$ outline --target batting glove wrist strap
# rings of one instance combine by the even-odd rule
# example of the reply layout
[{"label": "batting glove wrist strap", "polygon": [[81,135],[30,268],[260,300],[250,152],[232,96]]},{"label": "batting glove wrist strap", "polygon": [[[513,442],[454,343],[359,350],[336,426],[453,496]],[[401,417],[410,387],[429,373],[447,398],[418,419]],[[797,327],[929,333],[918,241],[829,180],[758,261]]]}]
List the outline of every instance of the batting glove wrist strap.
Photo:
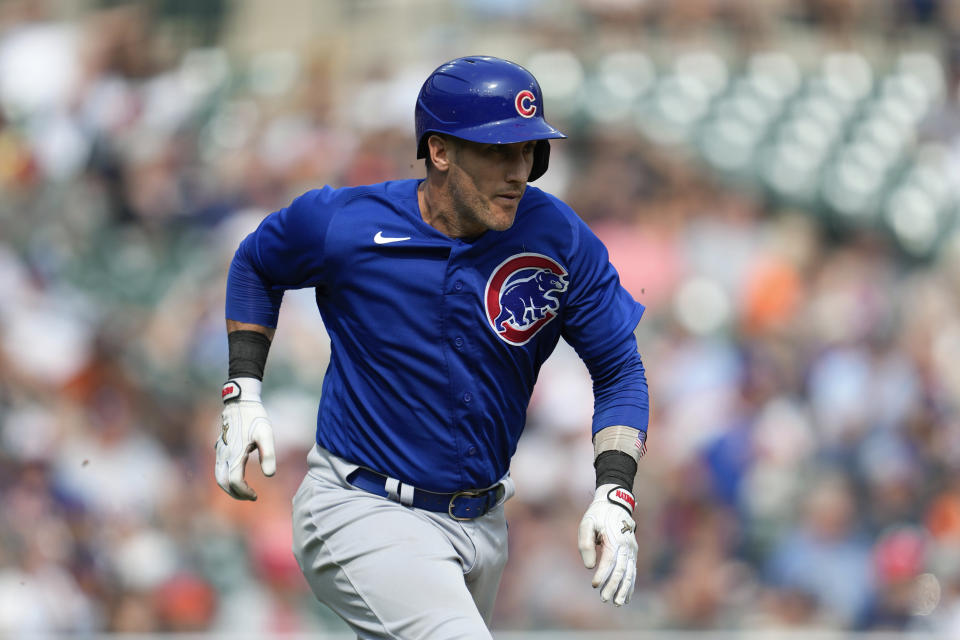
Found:
[{"label": "batting glove wrist strap", "polygon": [[[631,492],[615,484],[605,484],[597,488],[594,498],[581,521],[578,534],[578,545],[584,565],[589,569],[597,568],[592,581],[594,588],[600,587],[601,600],[605,602],[611,600],[619,607],[629,601],[634,589],[636,574],[636,562],[638,546],[635,534],[636,525],[632,516],[635,505],[635,499]],[[596,554],[598,545],[600,549],[599,562]]]},{"label": "batting glove wrist strap", "polygon": [[221,432],[215,443],[216,453],[215,475],[218,485],[232,497],[238,499],[255,500],[257,495],[244,479],[245,468],[248,457],[254,450],[258,450],[261,468],[265,476],[273,476],[276,470],[275,446],[272,425],[260,400],[261,383],[256,378],[233,378],[225,383],[222,390],[224,405],[221,418]]},{"label": "batting glove wrist strap", "polygon": [[232,401],[241,399],[245,401],[261,402],[261,396],[262,382],[254,378],[237,377],[229,380],[222,386],[222,401],[225,403]]},{"label": "batting glove wrist strap", "polygon": [[631,492],[619,486],[615,486],[608,489],[607,494],[607,500],[612,503],[618,505],[627,511],[631,518],[635,508],[635,498]]}]

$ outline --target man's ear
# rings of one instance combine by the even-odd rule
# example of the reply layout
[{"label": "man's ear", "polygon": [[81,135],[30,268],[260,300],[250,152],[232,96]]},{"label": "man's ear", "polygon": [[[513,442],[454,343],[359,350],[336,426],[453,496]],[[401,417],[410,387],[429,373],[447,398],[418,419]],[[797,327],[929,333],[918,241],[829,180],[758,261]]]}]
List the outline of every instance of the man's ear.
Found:
[{"label": "man's ear", "polygon": [[427,144],[427,149],[431,162],[436,169],[442,172],[449,170],[451,162],[451,157],[453,153],[453,145],[451,140],[437,134],[432,134],[428,137]]}]

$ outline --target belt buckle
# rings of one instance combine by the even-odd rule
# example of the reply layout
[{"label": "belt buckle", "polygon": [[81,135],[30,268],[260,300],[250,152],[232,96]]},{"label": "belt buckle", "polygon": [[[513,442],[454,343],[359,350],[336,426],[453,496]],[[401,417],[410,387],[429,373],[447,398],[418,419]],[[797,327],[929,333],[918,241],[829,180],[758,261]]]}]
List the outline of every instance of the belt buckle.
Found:
[{"label": "belt buckle", "polygon": [[[459,521],[466,521],[471,520],[486,514],[490,508],[500,501],[504,494],[505,489],[502,483],[498,483],[492,487],[480,490],[464,490],[455,492],[451,498],[448,505],[448,515],[453,519]],[[489,497],[491,493],[495,496],[494,503],[492,506],[488,498],[483,504],[484,509],[481,513],[468,517],[462,517],[456,516],[453,512],[455,500],[459,497],[484,498]]]},{"label": "belt buckle", "polygon": [[485,491],[469,490],[463,490],[454,492],[448,504],[448,515],[453,519],[459,521],[469,521],[483,514],[479,514],[469,517],[463,517],[457,516],[453,513],[454,505],[457,499],[461,497],[482,497],[485,493]]}]

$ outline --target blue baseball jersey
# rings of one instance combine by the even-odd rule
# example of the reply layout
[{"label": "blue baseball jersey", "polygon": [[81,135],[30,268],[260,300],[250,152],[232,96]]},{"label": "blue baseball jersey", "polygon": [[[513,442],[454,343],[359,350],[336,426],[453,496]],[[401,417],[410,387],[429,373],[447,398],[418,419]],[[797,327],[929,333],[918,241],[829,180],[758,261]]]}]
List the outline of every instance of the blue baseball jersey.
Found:
[{"label": "blue baseball jersey", "polygon": [[317,443],[339,456],[424,489],[443,492],[490,486],[506,473],[526,420],[526,411],[540,367],[563,336],[586,363],[594,382],[593,432],[610,425],[628,425],[646,433],[648,417],[647,384],[633,332],[644,310],[622,287],[602,243],[564,202],[530,185],[520,201],[514,226],[504,232],[488,231],[474,239],[450,238],[422,221],[416,193],[420,180],[404,180],[359,187],[311,190],[268,217],[241,244],[232,262],[227,284],[226,317],[232,320],[275,327],[285,289],[312,287],[331,343],[331,359],[323,383],[317,422]]}]

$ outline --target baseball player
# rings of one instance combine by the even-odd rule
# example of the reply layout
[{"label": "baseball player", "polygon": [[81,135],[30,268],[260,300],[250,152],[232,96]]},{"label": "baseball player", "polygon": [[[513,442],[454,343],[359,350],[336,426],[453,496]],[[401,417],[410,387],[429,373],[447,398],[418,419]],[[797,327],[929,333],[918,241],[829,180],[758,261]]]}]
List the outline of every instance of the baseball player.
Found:
[{"label": "baseball player", "polygon": [[525,423],[525,412],[540,368],[561,337],[575,347],[594,379],[595,410],[592,427],[598,488],[579,526],[579,550],[602,600],[620,606],[629,601],[635,584],[637,547],[632,488],[638,460],[644,451],[648,418],[647,384],[633,333],[644,309],[624,290],[601,242],[564,202],[528,184],[548,170],[549,140],[567,137],[545,121],[542,93],[534,77],[520,65],[492,57],[465,57],[443,64],[425,80],[415,108],[417,157],[425,158],[426,178],[348,188],[311,190],[268,217],[240,244],[230,268],[225,297],[230,365],[216,459],[216,481],[232,498],[256,500],[256,494],[243,478],[247,456],[257,448],[264,475],[273,476],[276,467],[271,424],[260,398],[261,381],[284,290],[311,286],[332,345],[320,401],[315,446],[308,456],[309,470],[293,501],[294,553],[316,597],[343,618],[361,638],[491,638],[488,626],[508,547],[503,503],[515,493],[508,467]]}]

